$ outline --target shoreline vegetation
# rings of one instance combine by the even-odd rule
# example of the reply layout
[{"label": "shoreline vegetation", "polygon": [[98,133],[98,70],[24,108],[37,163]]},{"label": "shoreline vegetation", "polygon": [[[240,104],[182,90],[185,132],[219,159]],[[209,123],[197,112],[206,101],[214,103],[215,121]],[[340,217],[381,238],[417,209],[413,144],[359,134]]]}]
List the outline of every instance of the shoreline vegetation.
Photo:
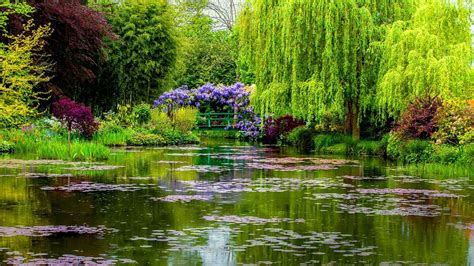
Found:
[{"label": "shoreline vegetation", "polygon": [[[240,140],[238,130],[194,130],[184,133],[171,130],[163,133],[152,133],[143,128],[135,129],[116,127],[106,129],[102,127],[91,139],[85,139],[76,133],[71,136],[71,146],[68,145],[67,134],[63,131],[56,132],[51,128],[31,128],[26,129],[4,130],[0,131],[0,153],[33,154],[39,159],[56,159],[76,161],[101,161],[109,159],[112,147],[137,146],[135,147],[198,144],[201,138]],[[472,165],[474,161],[474,144],[457,146],[447,145],[437,145],[430,141],[411,140],[411,141],[392,143],[388,135],[381,140],[366,140],[354,141],[349,135],[337,134],[318,134],[314,133],[301,137],[296,137],[291,134],[273,145],[295,147],[304,152],[329,155],[354,156],[373,156],[386,159],[399,165],[407,166],[432,164],[441,165]],[[265,144],[265,141],[254,141],[258,144]]]}]

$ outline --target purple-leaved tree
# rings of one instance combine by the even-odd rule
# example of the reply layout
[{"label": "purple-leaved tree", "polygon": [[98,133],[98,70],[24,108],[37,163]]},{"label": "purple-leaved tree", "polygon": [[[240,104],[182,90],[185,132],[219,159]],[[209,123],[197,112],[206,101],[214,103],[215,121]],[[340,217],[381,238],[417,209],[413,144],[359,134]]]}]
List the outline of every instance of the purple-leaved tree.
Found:
[{"label": "purple-leaved tree", "polygon": [[70,146],[70,134],[72,130],[77,130],[83,137],[90,138],[98,128],[98,124],[95,120],[90,108],[81,103],[77,103],[67,97],[63,97],[57,101],[52,104],[52,110],[53,116],[59,119],[68,130],[68,143]]}]

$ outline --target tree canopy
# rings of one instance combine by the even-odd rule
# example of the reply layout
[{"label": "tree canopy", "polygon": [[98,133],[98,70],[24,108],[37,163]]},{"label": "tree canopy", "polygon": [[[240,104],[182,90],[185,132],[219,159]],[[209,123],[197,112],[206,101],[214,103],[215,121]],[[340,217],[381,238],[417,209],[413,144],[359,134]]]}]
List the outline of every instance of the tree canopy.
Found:
[{"label": "tree canopy", "polygon": [[450,4],[440,1],[428,1],[418,7],[411,20],[407,21],[397,21],[387,28],[386,36],[382,44],[382,58],[377,86],[376,100],[380,115],[384,117],[388,116],[397,117],[406,109],[407,105],[417,97],[430,96],[438,96],[444,98],[460,97],[469,99],[473,97],[474,81],[474,72],[472,66],[472,56],[471,35],[469,30],[470,22],[469,3],[459,1],[458,5]]},{"label": "tree canopy", "polygon": [[145,101],[149,102],[158,97],[160,93],[168,89],[166,85],[176,61],[177,51],[177,45],[176,31],[168,4],[164,1],[149,1],[127,0],[112,10],[109,20],[112,25],[114,33],[118,35],[119,39],[110,43],[108,53],[109,61],[105,75],[113,75],[115,84],[104,84],[108,86],[118,86],[117,96],[122,102],[138,102]]},{"label": "tree canopy", "polygon": [[[413,0],[390,1],[370,0],[360,1],[356,0],[338,1],[323,0],[319,1],[299,0],[278,1],[274,0],[251,0],[241,14],[237,26],[240,49],[238,63],[238,69],[243,81],[255,83],[257,88],[252,101],[258,111],[262,114],[284,115],[288,113],[310,121],[318,121],[329,115],[334,116],[341,121],[345,121],[346,130],[352,132],[354,137],[358,138],[360,119],[373,116],[374,112],[383,110],[384,101],[379,97],[386,97],[391,85],[386,82],[392,79],[378,70],[387,72],[401,60],[400,66],[406,66],[402,59],[390,61],[390,54],[386,51],[393,50],[392,58],[396,56],[397,50],[392,44],[399,41],[400,23],[406,30],[409,24],[413,27],[423,23],[430,14],[435,15],[437,11],[431,10],[429,14],[421,15],[420,5],[425,2]],[[428,2],[441,6],[439,12],[450,11],[454,13],[444,18],[444,26],[439,29],[448,31],[440,34],[448,36],[456,32],[465,32],[455,42],[461,42],[469,32],[469,27],[463,22],[452,21],[462,19],[463,9],[443,1],[433,0]],[[473,55],[463,46],[448,53],[462,55],[467,58]],[[458,56],[447,60],[453,69],[453,62],[467,62]],[[445,45],[450,45],[450,41],[437,43],[437,49],[448,50]],[[465,67],[450,75],[458,75],[467,71]],[[405,79],[419,80],[419,75],[413,75]],[[400,54],[400,58],[414,55]],[[395,98],[385,98],[393,101],[402,100]],[[456,29],[449,29],[449,25],[455,25]],[[385,93],[377,91],[384,88]],[[430,31],[423,35],[434,34]],[[438,26],[432,25],[432,30]]]},{"label": "tree canopy", "polygon": [[[38,63],[38,57],[42,57],[42,51],[45,44],[45,38],[51,34],[51,29],[47,26],[43,26],[35,27],[33,22],[29,17],[34,9],[24,4],[3,4],[0,6],[3,10],[0,14],[0,30],[2,39],[6,39],[7,43],[0,42],[0,127],[6,127],[17,126],[25,123],[27,119],[37,115],[37,102],[45,96],[33,89],[42,82],[47,82],[49,78],[46,73],[50,65]],[[8,23],[8,19],[7,15],[15,14],[25,16],[27,20],[24,24],[20,33],[13,35],[9,34],[6,27]]]}]

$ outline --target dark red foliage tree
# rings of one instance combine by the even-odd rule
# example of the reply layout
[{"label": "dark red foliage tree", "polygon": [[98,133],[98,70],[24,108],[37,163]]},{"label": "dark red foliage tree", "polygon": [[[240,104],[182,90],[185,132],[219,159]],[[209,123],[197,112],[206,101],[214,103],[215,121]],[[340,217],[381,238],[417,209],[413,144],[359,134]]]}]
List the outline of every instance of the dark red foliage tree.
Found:
[{"label": "dark red foliage tree", "polygon": [[72,130],[76,130],[89,139],[96,132],[98,128],[98,124],[95,120],[90,107],[88,107],[83,104],[74,102],[74,101],[66,97],[60,99],[52,104],[52,110],[53,116],[57,118],[67,127],[68,131],[68,141],[70,144],[70,133]]},{"label": "dark red foliage tree", "polygon": [[398,124],[395,128],[395,131],[403,137],[411,139],[429,139],[436,130],[436,123],[435,118],[438,108],[440,108],[442,104],[441,100],[437,97],[418,97],[409,105],[407,109],[402,115]]},{"label": "dark red foliage tree", "polygon": [[41,24],[49,24],[54,31],[52,35],[46,39],[47,42],[46,51],[54,62],[54,78],[51,82],[56,86],[52,87],[59,90],[59,94],[63,93],[72,97],[78,86],[86,85],[92,82],[96,79],[97,66],[102,56],[102,48],[105,46],[104,37],[115,38],[110,25],[105,18],[103,14],[88,7],[80,4],[79,0],[30,0],[29,3],[37,9],[34,15],[35,22]]},{"label": "dark red foliage tree", "polygon": [[305,125],[304,121],[295,118],[289,115],[285,115],[278,118],[274,120],[271,116],[265,121],[264,128],[265,136],[265,140],[269,142],[275,142],[281,137],[287,135],[290,131],[299,126]]}]

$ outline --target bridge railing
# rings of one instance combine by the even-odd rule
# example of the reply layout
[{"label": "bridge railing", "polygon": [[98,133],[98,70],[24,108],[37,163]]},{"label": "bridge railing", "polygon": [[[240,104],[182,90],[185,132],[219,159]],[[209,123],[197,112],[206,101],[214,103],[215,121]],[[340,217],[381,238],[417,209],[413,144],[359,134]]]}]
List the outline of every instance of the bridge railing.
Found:
[{"label": "bridge railing", "polygon": [[236,121],[235,116],[236,118],[235,113],[218,113],[211,112],[207,113],[198,113],[197,115],[200,119],[199,123],[198,121],[198,126],[201,128],[222,128],[232,126],[234,125]]}]

